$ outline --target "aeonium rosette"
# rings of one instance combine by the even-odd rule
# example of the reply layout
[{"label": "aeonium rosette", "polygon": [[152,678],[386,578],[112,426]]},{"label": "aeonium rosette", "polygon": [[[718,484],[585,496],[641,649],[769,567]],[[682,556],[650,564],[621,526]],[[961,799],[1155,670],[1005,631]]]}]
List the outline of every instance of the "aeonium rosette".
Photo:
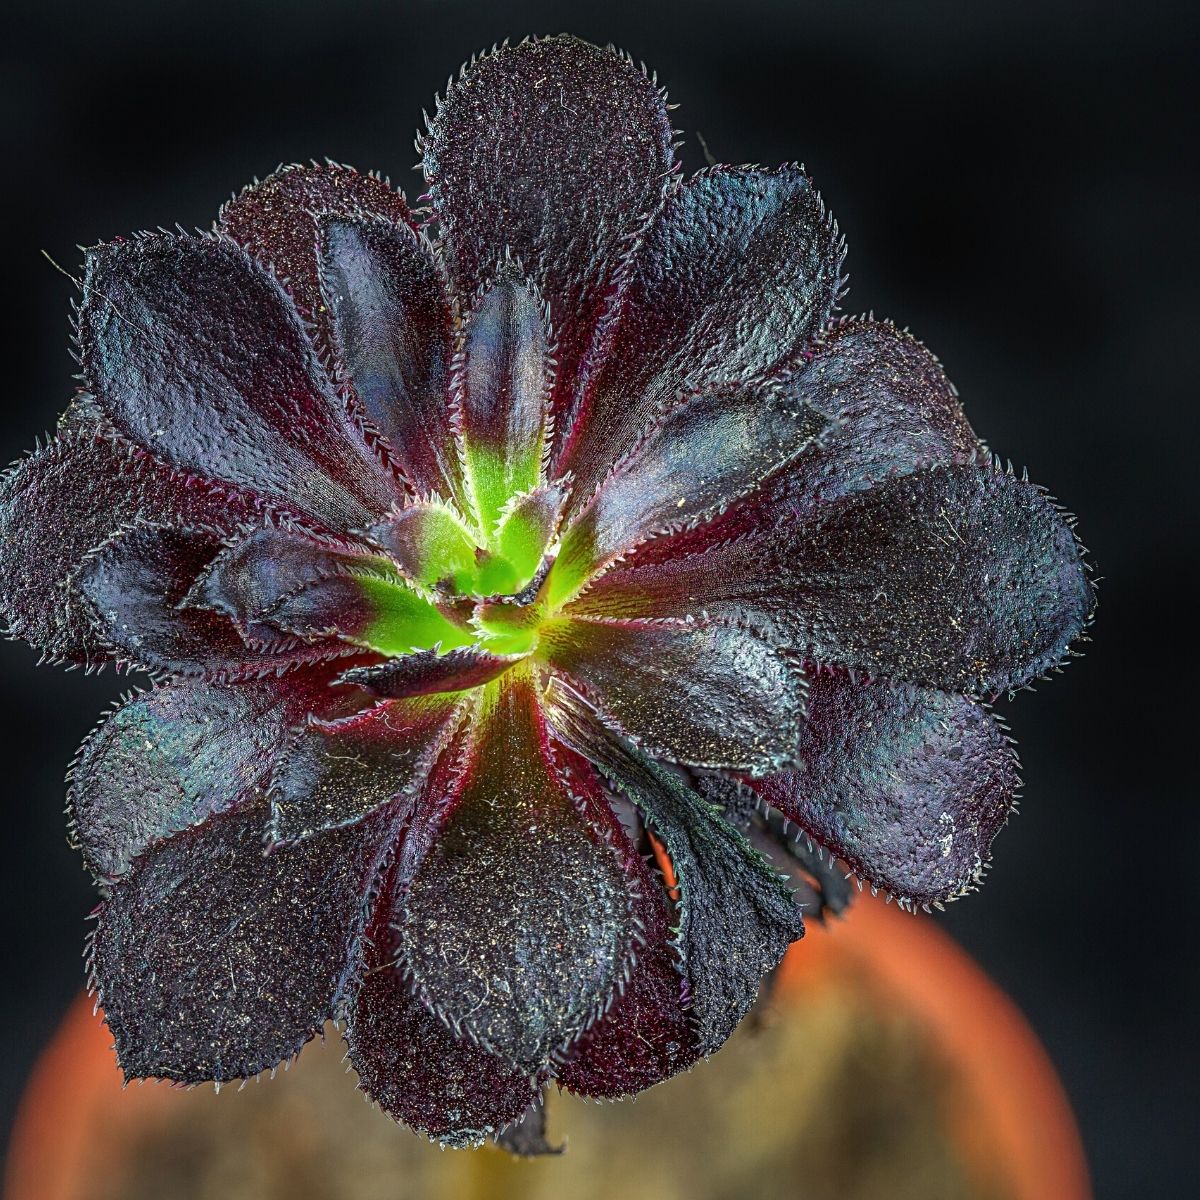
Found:
[{"label": "aeonium rosette", "polygon": [[1090,617],[1094,598],[1071,528],[1042,490],[993,464],[933,356],[887,322],[832,317],[842,286],[840,236],[803,169],[714,168],[681,179],[661,90],[626,58],[564,36],[503,48],[473,62],[447,92],[422,141],[429,207],[416,215],[384,180],[336,165],[287,167],[228,203],[211,235],[151,234],[90,250],[77,327],[84,385],[50,444],[17,465],[2,484],[3,606],[12,630],[57,660],[143,669],[154,685],[120,703],[82,747],[69,792],[73,834],[103,893],[90,954],[95,984],[126,1075],[192,1082],[250,1077],[291,1057],[331,1019],[341,1019],[361,1086],[389,1113],[448,1143],[470,1143],[517,1122],[549,1081],[592,1097],[628,1096],[712,1054],[737,1025],[811,909],[841,904],[844,881],[822,854],[908,904],[941,902],[975,886],[1019,784],[1013,751],[985,701],[1057,666]]}]

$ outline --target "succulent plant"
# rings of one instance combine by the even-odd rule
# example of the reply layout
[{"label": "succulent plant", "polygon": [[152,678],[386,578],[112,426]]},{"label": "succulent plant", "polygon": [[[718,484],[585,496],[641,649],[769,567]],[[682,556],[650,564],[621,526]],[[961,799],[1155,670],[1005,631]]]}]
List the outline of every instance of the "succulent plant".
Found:
[{"label": "succulent plant", "polygon": [[68,793],[72,833],[103,895],[88,960],[126,1076],[224,1082],[275,1069],[336,1018],[363,1088],[391,1115],[448,1144],[471,1144],[519,1122],[548,1082],[597,1098],[632,1095],[715,1052],[741,1020],[810,912],[844,903],[842,865],[907,905],[939,903],[976,885],[1019,786],[1014,750],[986,701],[1060,665],[1090,619],[1094,595],[1071,525],[1042,490],[998,465],[973,433],[939,364],[916,340],[882,320],[834,316],[843,288],[843,241],[803,168],[712,168],[682,179],[664,97],[654,80],[619,53],[563,36],[503,47],[474,60],[451,85],[421,139],[428,205],[414,210],[383,178],[334,164],[286,167],[227,203],[210,234],[152,233],[90,249],[76,328],[83,383],[52,442],[15,466],[0,488],[4,612],[12,631],[58,662],[146,671],[153,685],[122,700],[81,748]]}]

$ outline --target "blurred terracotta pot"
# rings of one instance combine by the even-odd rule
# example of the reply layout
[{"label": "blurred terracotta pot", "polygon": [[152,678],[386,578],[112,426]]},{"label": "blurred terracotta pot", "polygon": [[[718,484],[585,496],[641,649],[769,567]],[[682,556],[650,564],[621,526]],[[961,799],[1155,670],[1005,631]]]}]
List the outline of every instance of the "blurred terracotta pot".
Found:
[{"label": "blurred terracotta pot", "polygon": [[1090,1194],[1079,1138],[1065,1097],[1045,1053],[1014,1006],[934,923],[865,898],[829,930],[817,926],[787,957],[772,999],[712,1061],[623,1105],[590,1105],[567,1096],[549,1098],[551,1136],[569,1143],[562,1157],[521,1162],[496,1149],[442,1153],[364,1104],[343,1069],[338,1038],[310,1046],[288,1075],[235,1092],[150,1085],[123,1090],[106,1031],[84,998],[74,1006],[35,1069],[20,1108],[6,1173],[4,1200],[437,1200],[650,1197],[660,1200],[785,1200],[1085,1200]]}]

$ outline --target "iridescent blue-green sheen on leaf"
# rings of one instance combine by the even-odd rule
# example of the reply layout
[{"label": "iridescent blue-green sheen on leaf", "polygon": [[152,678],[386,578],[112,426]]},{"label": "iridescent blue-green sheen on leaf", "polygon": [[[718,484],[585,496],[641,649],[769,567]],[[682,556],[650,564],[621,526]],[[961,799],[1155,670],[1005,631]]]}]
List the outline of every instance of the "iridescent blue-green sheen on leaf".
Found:
[{"label": "iridescent blue-green sheen on leaf", "polygon": [[730,392],[706,392],[685,398],[654,421],[632,450],[618,463],[568,530],[550,578],[550,599],[556,603],[569,599],[590,576],[640,540],[703,521],[739,499],[772,474],[786,467],[821,431],[825,423],[815,411],[772,388],[745,388]]},{"label": "iridescent blue-green sheen on leaf", "polygon": [[332,687],[330,679],[342,669],[340,664],[282,678],[275,676],[234,685],[215,685],[200,681],[172,681],[130,698],[109,714],[87,740],[74,767],[68,801],[73,837],[91,871],[109,880],[126,874],[137,857],[159,842],[227,810],[256,802],[265,793],[274,764],[284,751],[289,729],[314,711],[327,714],[345,701],[349,689]]},{"label": "iridescent blue-green sheen on leaf", "polygon": [[597,380],[589,381],[579,409],[563,432],[565,446],[555,466],[575,473],[579,500],[585,499],[610,464],[628,451],[657,412],[684,391],[717,390],[774,378],[800,361],[802,353],[821,332],[832,311],[841,287],[842,244],[837,229],[809,178],[799,167],[785,166],[773,171],[742,168],[715,168],[673,185],[633,264],[614,325],[610,350]]}]

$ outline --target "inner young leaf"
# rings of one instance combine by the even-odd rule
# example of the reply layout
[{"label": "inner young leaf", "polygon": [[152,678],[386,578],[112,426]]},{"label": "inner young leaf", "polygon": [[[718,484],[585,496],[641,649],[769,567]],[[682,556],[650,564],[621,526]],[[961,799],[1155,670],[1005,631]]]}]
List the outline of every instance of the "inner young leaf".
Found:
[{"label": "inner young leaf", "polygon": [[464,468],[481,527],[490,536],[510,498],[535,488],[539,481],[545,429],[545,401],[550,375],[549,348],[540,299],[532,287],[523,281],[508,279],[497,283],[482,295],[465,328],[457,385]]},{"label": "inner young leaf", "polygon": [[430,602],[409,587],[380,578],[363,576],[357,580],[370,614],[360,633],[352,640],[387,656],[406,654],[414,650],[428,649],[440,644],[443,650],[472,644],[475,640],[473,633],[451,622]]},{"label": "inner young leaf", "polygon": [[457,515],[444,505],[437,503],[420,503],[403,509],[372,529],[370,537],[387,550],[408,578],[426,588],[442,587],[458,593],[468,593],[474,590],[478,569],[476,540]]},{"label": "inner young leaf", "polygon": [[510,500],[497,526],[493,541],[500,555],[512,564],[519,581],[518,587],[523,586],[533,578],[542,562],[550,542],[555,533],[565,496],[565,488],[557,484],[541,486]]}]

